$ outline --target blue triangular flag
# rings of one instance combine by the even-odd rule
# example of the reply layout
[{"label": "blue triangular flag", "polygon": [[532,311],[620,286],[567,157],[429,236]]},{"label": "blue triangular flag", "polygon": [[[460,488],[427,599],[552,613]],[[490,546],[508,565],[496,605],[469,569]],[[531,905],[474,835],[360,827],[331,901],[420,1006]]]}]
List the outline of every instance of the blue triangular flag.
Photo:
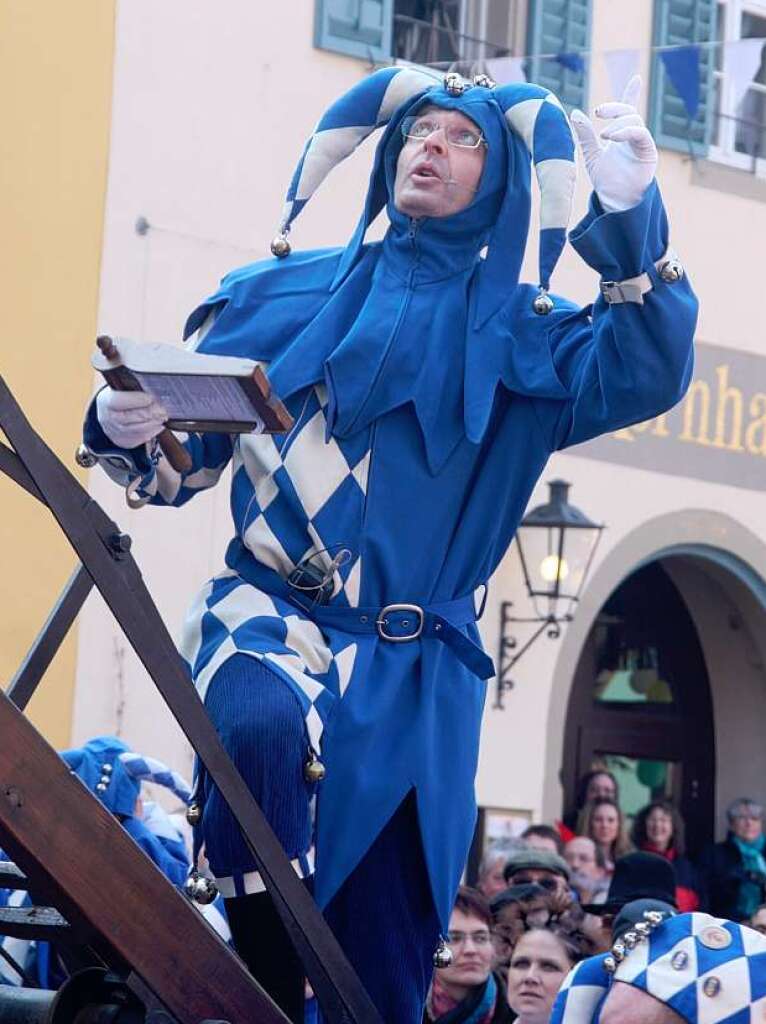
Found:
[{"label": "blue triangular flag", "polygon": [[585,67],[583,59],[579,53],[573,52],[567,53],[560,53],[555,56],[555,60],[568,70],[579,73],[583,72]]},{"label": "blue triangular flag", "polygon": [[669,78],[683,102],[690,119],[694,119],[698,112],[700,97],[700,47],[695,45],[684,45],[660,52],[660,56],[664,64]]}]

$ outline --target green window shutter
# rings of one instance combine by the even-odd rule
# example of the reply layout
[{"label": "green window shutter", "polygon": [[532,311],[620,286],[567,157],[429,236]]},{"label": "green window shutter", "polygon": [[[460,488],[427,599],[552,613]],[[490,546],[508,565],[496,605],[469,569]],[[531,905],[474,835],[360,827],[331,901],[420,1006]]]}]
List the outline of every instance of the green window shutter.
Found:
[{"label": "green window shutter", "polygon": [[[650,125],[658,145],[705,157],[709,144],[713,117],[715,48],[703,45],[700,49],[700,105],[696,118],[690,123],[683,102],[668,78],[664,64],[656,51],[652,58],[652,85],[650,103]],[[655,0],[654,17],[654,46],[685,45],[710,42],[716,38],[717,0]]]},{"label": "green window shutter", "polygon": [[394,0],[315,0],[315,45],[320,48],[367,59],[371,61],[388,60],[391,56],[391,49]]},{"label": "green window shutter", "polygon": [[530,0],[528,24],[528,52],[531,56],[527,68],[528,79],[553,91],[569,109],[577,107],[585,110],[587,102],[589,57],[584,57],[584,71],[574,71],[566,68],[556,60],[535,58],[534,54],[578,53],[590,49],[591,17],[591,0]]}]

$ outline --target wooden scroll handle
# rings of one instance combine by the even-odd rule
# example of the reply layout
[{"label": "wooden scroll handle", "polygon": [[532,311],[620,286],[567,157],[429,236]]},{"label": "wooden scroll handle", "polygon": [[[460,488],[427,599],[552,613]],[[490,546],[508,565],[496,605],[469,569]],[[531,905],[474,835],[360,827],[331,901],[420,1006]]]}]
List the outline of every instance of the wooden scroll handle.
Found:
[{"label": "wooden scroll handle", "polygon": [[[187,472],[192,468],[192,458],[181,443],[169,429],[165,427],[157,437],[160,447],[173,469],[180,473]],[[105,357],[111,360],[119,360],[119,352],[114,342],[110,337],[101,335],[97,339],[97,345]]]}]

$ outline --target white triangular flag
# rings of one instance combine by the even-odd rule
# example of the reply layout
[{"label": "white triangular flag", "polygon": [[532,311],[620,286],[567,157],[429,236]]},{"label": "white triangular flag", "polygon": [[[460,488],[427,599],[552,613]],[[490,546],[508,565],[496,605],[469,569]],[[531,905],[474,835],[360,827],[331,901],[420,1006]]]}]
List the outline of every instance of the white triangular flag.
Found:
[{"label": "white triangular flag", "polygon": [[730,98],[732,111],[736,112],[756,74],[761,63],[763,49],[766,39],[760,38],[750,38],[733,41],[724,44],[724,70],[730,84]]},{"label": "white triangular flag", "polygon": [[484,60],[488,75],[499,85],[504,85],[526,81],[523,67],[526,57],[503,57]]},{"label": "white triangular flag", "polygon": [[628,82],[638,73],[639,67],[640,53],[638,49],[619,49],[602,53],[609,78],[612,91],[611,96],[618,101],[623,95]]}]

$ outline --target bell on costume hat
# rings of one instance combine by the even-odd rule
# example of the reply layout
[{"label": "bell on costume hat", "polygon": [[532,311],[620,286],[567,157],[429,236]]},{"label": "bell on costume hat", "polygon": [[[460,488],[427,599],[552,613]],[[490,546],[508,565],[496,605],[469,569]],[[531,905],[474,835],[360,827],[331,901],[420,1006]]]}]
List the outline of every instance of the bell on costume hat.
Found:
[{"label": "bell on costume hat", "polygon": [[202,808],[200,804],[195,801],[189,804],[186,813],[186,819],[189,825],[194,826],[198,825],[202,819]]},{"label": "bell on costume hat", "polygon": [[186,895],[195,902],[202,905],[207,905],[213,902],[218,894],[218,890],[213,880],[201,875],[195,871],[190,874],[185,883],[184,888]]},{"label": "bell on costume hat", "polygon": [[273,238],[270,244],[270,249],[273,255],[279,259],[284,258],[290,254],[291,250],[291,246],[286,236],[286,232],[282,232]]},{"label": "bell on costume hat", "polygon": [[312,784],[318,783],[322,781],[326,774],[326,769],[324,765],[316,756],[313,750],[309,748],[309,756],[307,761],[304,766],[304,777],[306,781]]},{"label": "bell on costume hat", "polygon": [[440,937],[438,946],[433,956],[433,964],[436,969],[443,969],[449,967],[453,961],[453,955],[451,950],[447,945],[443,937]]}]

